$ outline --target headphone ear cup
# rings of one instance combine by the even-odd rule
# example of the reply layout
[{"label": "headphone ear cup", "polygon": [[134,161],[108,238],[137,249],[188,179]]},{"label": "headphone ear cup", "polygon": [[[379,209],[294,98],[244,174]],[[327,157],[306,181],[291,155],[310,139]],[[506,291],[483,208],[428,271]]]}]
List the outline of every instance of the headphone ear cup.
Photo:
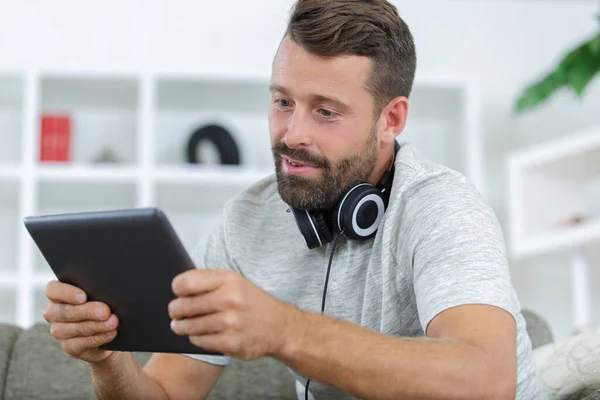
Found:
[{"label": "headphone ear cup", "polygon": [[290,208],[294,216],[297,226],[304,238],[309,249],[320,247],[332,240],[332,234],[325,221],[325,219],[321,213],[314,214],[305,210],[301,210],[291,207]]},{"label": "headphone ear cup", "polygon": [[334,225],[339,231],[343,231],[345,236],[355,240],[367,240],[375,235],[385,212],[385,204],[380,191],[368,183],[364,183],[356,186],[350,190],[342,200],[334,213]]}]

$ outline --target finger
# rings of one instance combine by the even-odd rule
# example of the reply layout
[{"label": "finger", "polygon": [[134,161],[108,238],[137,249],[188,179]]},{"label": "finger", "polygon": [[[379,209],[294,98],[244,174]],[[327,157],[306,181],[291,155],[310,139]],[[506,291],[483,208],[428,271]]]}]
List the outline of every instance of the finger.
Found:
[{"label": "finger", "polygon": [[231,279],[234,272],[227,270],[219,270],[193,269],[178,275],[172,280],[172,290],[176,296],[181,297],[200,294],[214,290],[221,286],[226,280]]},{"label": "finger", "polygon": [[60,303],[56,303],[50,302],[44,311],[43,315],[45,320],[50,323],[61,322],[69,322],[98,321],[105,321],[111,314],[109,307],[105,304],[100,302],[91,302],[80,305],[75,305]]},{"label": "finger", "polygon": [[117,334],[116,329],[111,331],[97,334],[93,336],[87,337],[78,337],[66,340],[62,342],[62,346],[64,351],[70,355],[77,356],[87,350],[94,349],[99,347],[104,344],[109,343],[115,338]]},{"label": "finger", "polygon": [[53,323],[50,330],[52,336],[56,339],[61,341],[79,337],[88,337],[103,333],[109,332],[116,329],[118,325],[118,319],[114,314],[110,318],[103,322],[93,321],[88,321],[77,323]]},{"label": "finger", "polygon": [[49,282],[46,286],[45,293],[47,298],[52,301],[57,303],[76,304],[83,304],[87,299],[86,293],[80,289],[72,285],[54,280]]},{"label": "finger", "polygon": [[194,317],[221,311],[225,310],[230,302],[221,291],[217,290],[203,294],[185,297],[179,297],[170,302],[168,306],[169,314],[172,319],[181,319]]},{"label": "finger", "polygon": [[240,330],[241,324],[241,318],[238,313],[232,312],[220,312],[199,317],[180,320],[173,320],[171,323],[171,328],[176,334],[181,335],[194,336],[236,331]]}]

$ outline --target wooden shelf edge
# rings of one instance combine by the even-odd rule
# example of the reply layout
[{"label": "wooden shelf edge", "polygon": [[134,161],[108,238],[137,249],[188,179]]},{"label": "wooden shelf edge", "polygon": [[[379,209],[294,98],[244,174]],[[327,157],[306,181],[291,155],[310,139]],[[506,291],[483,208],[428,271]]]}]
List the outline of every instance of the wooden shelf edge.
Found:
[{"label": "wooden shelf edge", "polygon": [[34,176],[44,183],[65,182],[95,182],[134,183],[139,173],[139,168],[135,166],[107,165],[79,165],[75,164],[73,165],[39,165],[35,168]]},{"label": "wooden shelf edge", "polygon": [[246,185],[262,179],[273,173],[271,169],[248,168],[242,167],[209,167],[179,166],[173,167],[165,166],[157,169],[154,175],[157,183],[188,183],[193,184],[214,183],[232,185]]},{"label": "wooden shelf edge", "polygon": [[127,70],[125,69],[91,69],[83,70],[75,68],[71,69],[66,68],[60,69],[52,69],[47,68],[39,70],[39,78],[41,81],[50,80],[63,80],[67,81],[74,80],[88,80],[92,81],[103,80],[129,80],[133,82],[139,81],[142,75],[138,70],[134,69]]},{"label": "wooden shelf edge", "polygon": [[507,157],[507,164],[515,168],[528,168],[546,165],[555,162],[559,162],[567,158],[596,150],[600,150],[600,126],[585,131],[569,134],[564,137],[516,151],[511,153]]},{"label": "wooden shelf edge", "polygon": [[1,272],[0,273],[0,289],[11,288],[12,288],[16,289],[18,282],[18,272],[13,272],[3,271]]},{"label": "wooden shelf edge", "polygon": [[521,259],[533,257],[540,255],[553,254],[572,251],[589,245],[595,242],[600,243],[600,217],[589,222],[560,231],[556,232],[533,235],[528,238],[521,240],[522,244],[513,243],[513,254],[516,258]]},{"label": "wooden shelf edge", "polygon": [[36,274],[34,277],[34,285],[36,289],[45,288],[46,284],[52,280],[56,280],[55,276],[49,273],[42,273],[36,272]]},{"label": "wooden shelf edge", "polygon": [[5,165],[0,165],[0,180],[17,180],[20,178],[21,172],[21,168],[18,166],[16,166],[4,164]]}]

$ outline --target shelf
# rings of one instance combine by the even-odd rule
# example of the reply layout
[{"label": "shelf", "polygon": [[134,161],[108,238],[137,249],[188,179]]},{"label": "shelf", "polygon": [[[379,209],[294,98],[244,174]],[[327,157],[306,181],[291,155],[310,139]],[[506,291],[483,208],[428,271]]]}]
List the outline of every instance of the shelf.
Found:
[{"label": "shelf", "polygon": [[59,163],[45,163],[36,169],[38,178],[44,182],[76,182],[83,183],[88,182],[125,183],[129,182],[134,183],[139,173],[138,169],[134,167],[124,167],[119,164],[74,165],[63,165]]},{"label": "shelf", "polygon": [[[77,183],[69,182],[40,182],[37,203],[39,208],[36,214],[41,215],[77,212],[132,208],[136,207],[136,185],[132,183],[98,182]],[[52,274],[52,272],[37,248],[35,248],[35,271]]]},{"label": "shelf", "polygon": [[532,257],[549,253],[554,253],[571,251],[575,251],[592,243],[600,243],[600,217],[598,219],[579,225],[573,227],[546,233],[532,235],[518,244],[514,245],[515,254],[519,257]]},{"label": "shelf", "polygon": [[53,274],[51,270],[48,271],[50,272],[41,273],[37,273],[34,277],[34,286],[39,289],[44,289],[48,282],[52,281],[57,279],[55,275]]},{"label": "shelf", "polygon": [[157,96],[159,109],[176,111],[181,110],[194,110],[225,111],[230,110],[241,113],[258,114],[268,112],[269,93],[268,89],[269,81],[249,80],[205,79],[201,77],[180,77],[158,76],[157,81],[158,89]]},{"label": "shelf", "polygon": [[47,323],[43,317],[43,313],[48,303],[48,300],[43,289],[37,288],[34,292],[34,305],[33,303],[34,310],[33,321],[36,323]]},{"label": "shelf", "polygon": [[12,181],[20,179],[21,175],[21,171],[19,167],[15,166],[8,165],[4,164],[6,165],[0,165],[0,181]]},{"label": "shelf", "polygon": [[6,289],[11,289],[15,287],[16,287],[18,281],[18,277],[15,272],[9,272],[4,271],[0,272],[0,291],[2,291]]},{"label": "shelf", "polygon": [[244,186],[262,179],[274,173],[273,169],[256,169],[233,166],[215,166],[209,167],[199,166],[185,165],[178,167],[162,167],[157,170],[155,175],[158,182],[168,182],[198,184],[204,184]]},{"label": "shelf", "polygon": [[16,323],[16,290],[5,288],[0,289],[0,322],[12,324]]},{"label": "shelf", "polygon": [[24,82],[22,78],[18,76],[14,76],[0,75],[0,142],[3,144],[0,147],[0,164],[7,164],[18,165],[20,161],[22,141],[22,113],[24,97],[23,92]]},{"label": "shelf", "polygon": [[[270,167],[272,163],[268,125],[268,104],[269,100],[268,81],[213,81],[190,78],[171,78],[163,77],[158,79],[155,128],[156,132],[156,149],[155,160],[158,165],[187,163],[186,153],[188,141],[195,130],[210,123],[222,126],[232,135],[238,147],[242,165],[250,167]],[[219,161],[213,157],[208,157],[211,164]],[[208,146],[213,155],[218,153]]]},{"label": "shelf", "polygon": [[138,127],[138,83],[135,77],[120,77],[116,76],[108,77],[85,75],[71,77],[67,76],[46,74],[42,77],[41,88],[41,113],[67,115],[71,118],[71,160],[80,163],[91,163],[98,157],[103,149],[110,149],[121,163],[133,163],[137,161],[136,143]]},{"label": "shelf", "polygon": [[600,243],[600,129],[586,132],[570,134],[559,140],[521,150],[510,155],[507,160],[510,214],[509,219],[511,248],[515,256],[522,257],[576,250],[594,243]]},{"label": "shelf", "polygon": [[0,274],[7,272],[12,272],[18,270],[18,264],[17,251],[19,247],[18,237],[17,233],[20,227],[19,210],[19,184],[16,182],[0,182],[0,242],[5,247],[0,253]]},{"label": "shelf", "polygon": [[135,207],[136,201],[136,184],[120,183],[92,182],[82,183],[63,182],[59,183],[43,182],[39,184],[38,202],[39,208],[38,210],[39,214],[47,214],[67,212],[94,211],[123,208],[131,208]]},{"label": "shelf", "polygon": [[550,142],[516,151],[510,155],[509,162],[514,165],[521,167],[556,167],[552,168],[561,175],[559,166],[565,166],[564,162],[571,163],[583,156],[589,158],[590,154],[595,154],[593,168],[593,173],[597,174],[600,170],[600,162],[597,158],[597,153],[600,152],[600,128],[596,128],[585,131],[566,135],[562,138],[554,140]]},{"label": "shelf", "polygon": [[213,229],[214,230],[222,219],[222,210],[225,203],[243,188],[239,186],[226,186],[215,184],[193,184],[187,183],[158,183],[156,194],[156,205],[164,211],[187,250],[191,252],[198,243],[204,241]]},{"label": "shelf", "polygon": [[52,280],[56,279],[54,275],[44,274],[38,274],[34,277],[33,300],[33,323],[47,323],[43,317],[43,313],[48,303],[48,300],[45,294],[45,288],[47,283]]},{"label": "shelf", "polygon": [[398,137],[399,142],[409,142],[414,146],[426,157],[432,160],[445,165],[466,175],[470,178],[469,161],[470,156],[466,150],[468,127],[464,117],[469,112],[468,95],[468,86],[452,81],[444,81],[444,85],[439,85],[432,82],[423,82],[414,86],[410,101],[410,111],[405,129]]}]

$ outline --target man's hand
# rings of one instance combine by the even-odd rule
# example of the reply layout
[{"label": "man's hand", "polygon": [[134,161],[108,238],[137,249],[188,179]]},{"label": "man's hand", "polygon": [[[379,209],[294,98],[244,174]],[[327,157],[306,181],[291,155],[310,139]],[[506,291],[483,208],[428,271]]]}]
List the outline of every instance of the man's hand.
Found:
[{"label": "man's hand", "polygon": [[173,293],[178,297],[169,304],[169,313],[173,321],[172,328],[175,333],[189,336],[192,343],[197,346],[208,350],[217,351],[242,360],[251,360],[273,355],[281,349],[287,336],[285,331],[290,328],[289,320],[301,311],[278,300],[235,272],[224,270],[207,270],[195,269],[181,274],[172,281]]},{"label": "man's hand", "polygon": [[71,285],[57,281],[50,281],[46,287],[46,296],[49,302],[43,314],[44,319],[50,323],[51,334],[61,345],[64,351],[74,357],[90,363],[98,363],[108,358],[113,352],[98,348],[103,344],[110,342],[117,336],[118,318],[114,315],[106,304],[98,302],[88,302],[86,294],[80,289]]}]

